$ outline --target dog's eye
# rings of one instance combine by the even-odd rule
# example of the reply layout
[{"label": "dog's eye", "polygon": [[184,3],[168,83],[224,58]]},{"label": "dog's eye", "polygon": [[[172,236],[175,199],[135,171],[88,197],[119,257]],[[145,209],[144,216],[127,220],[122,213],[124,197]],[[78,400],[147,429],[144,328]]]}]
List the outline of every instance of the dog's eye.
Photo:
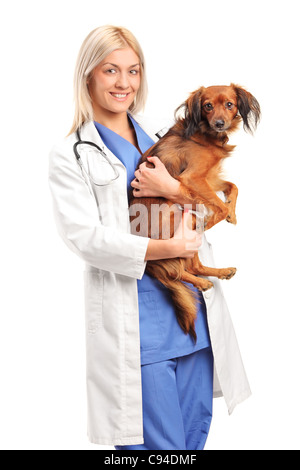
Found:
[{"label": "dog's eye", "polygon": [[229,102],[227,102],[226,106],[228,109],[232,109],[234,105],[233,103]]},{"label": "dog's eye", "polygon": [[206,103],[204,107],[207,111],[211,111],[213,109],[213,105],[210,103],[207,103],[207,105]]}]

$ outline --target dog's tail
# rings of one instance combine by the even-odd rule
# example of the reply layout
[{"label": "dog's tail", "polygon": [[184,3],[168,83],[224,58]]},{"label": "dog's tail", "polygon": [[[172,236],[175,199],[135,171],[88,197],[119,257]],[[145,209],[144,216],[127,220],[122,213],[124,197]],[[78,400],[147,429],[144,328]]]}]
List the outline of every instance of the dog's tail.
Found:
[{"label": "dog's tail", "polygon": [[177,320],[185,334],[190,334],[194,341],[196,342],[197,338],[195,327],[195,321],[197,317],[198,308],[197,307],[198,300],[196,293],[180,280],[180,269],[178,269],[180,261],[178,260],[163,260],[159,261],[152,261],[147,263],[147,272],[152,276],[159,280],[163,285],[169,289],[172,300],[174,304]]},{"label": "dog's tail", "polygon": [[197,299],[195,293],[187,286],[181,281],[170,281],[168,285],[164,284],[169,288],[171,297],[174,304],[177,320],[180,326],[185,334],[190,334],[196,344],[197,338],[195,327],[195,321],[197,317]]}]

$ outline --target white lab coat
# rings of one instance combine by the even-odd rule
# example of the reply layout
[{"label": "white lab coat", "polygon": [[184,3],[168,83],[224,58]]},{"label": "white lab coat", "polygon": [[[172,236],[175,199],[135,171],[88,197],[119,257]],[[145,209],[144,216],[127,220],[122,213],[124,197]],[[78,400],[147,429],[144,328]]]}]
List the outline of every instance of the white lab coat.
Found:
[{"label": "white lab coat", "polygon": [[[84,124],[81,133],[82,140],[92,141],[102,147],[119,172],[120,177],[108,186],[96,186],[82,171],[73,153],[73,146],[77,139],[76,134],[70,135],[52,149],[49,162],[49,182],[53,200],[54,215],[59,233],[67,246],[85,262],[84,281],[85,296],[88,420],[88,437],[91,442],[103,445],[137,445],[143,443],[142,398],[141,380],[139,322],[137,280],[142,278],[146,265],[144,261],[149,239],[130,235],[127,196],[127,177],[125,167],[104,145],[92,121]],[[214,396],[224,396],[230,414],[236,405],[251,395],[231,320],[219,282],[214,277],[214,288],[204,293],[207,309],[209,328],[215,362]],[[97,162],[92,158],[93,148],[88,148],[81,152],[82,161],[95,182],[99,182],[100,175],[112,172],[111,168],[103,158],[99,157]],[[211,248],[204,237],[199,257],[206,266],[214,265]],[[155,133],[164,126],[135,117],[147,133],[156,141]]]}]

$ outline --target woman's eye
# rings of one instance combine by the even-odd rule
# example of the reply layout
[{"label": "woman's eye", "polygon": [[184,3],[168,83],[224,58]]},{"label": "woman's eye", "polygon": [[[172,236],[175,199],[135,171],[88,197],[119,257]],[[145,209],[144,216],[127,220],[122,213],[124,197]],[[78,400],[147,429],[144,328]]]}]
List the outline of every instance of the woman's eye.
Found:
[{"label": "woman's eye", "polygon": [[107,72],[106,73],[112,74],[116,73],[116,70],[114,69],[109,69],[105,71]]},{"label": "woman's eye", "polygon": [[137,70],[132,70],[131,69],[130,74],[135,75],[136,75],[140,72]]}]

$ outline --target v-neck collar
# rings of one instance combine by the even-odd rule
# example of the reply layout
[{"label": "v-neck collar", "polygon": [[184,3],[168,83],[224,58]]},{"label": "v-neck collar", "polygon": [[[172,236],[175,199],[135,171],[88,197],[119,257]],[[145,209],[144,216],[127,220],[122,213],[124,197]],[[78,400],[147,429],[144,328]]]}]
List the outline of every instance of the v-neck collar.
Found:
[{"label": "v-neck collar", "polygon": [[95,122],[95,130],[97,130],[104,144],[115,157],[125,166],[127,173],[127,186],[130,190],[130,184],[134,177],[134,173],[139,160],[142,154],[148,150],[154,143],[153,141],[132,117],[128,115],[134,129],[136,136],[136,138],[139,149],[129,141],[107,127]]},{"label": "v-neck collar", "polygon": [[[134,130],[137,144],[138,146],[133,145],[130,141],[126,139],[119,134],[107,127],[95,121],[94,123],[97,129],[101,136],[101,129],[103,129],[104,128],[106,133],[114,135],[119,139],[121,139],[125,145],[129,145],[130,147],[135,149],[136,152],[137,150],[141,156],[143,152],[143,151],[141,147],[141,130],[139,126],[132,116],[128,114],[127,115],[129,120]],[[146,148],[145,151],[147,150]]]}]

